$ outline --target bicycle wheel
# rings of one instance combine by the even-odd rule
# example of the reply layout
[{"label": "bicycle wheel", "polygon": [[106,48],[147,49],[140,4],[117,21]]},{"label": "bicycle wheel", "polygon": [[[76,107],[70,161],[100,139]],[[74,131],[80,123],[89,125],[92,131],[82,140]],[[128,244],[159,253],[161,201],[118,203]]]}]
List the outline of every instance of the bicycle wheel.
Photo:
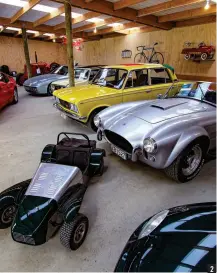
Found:
[{"label": "bicycle wheel", "polygon": [[155,52],[151,58],[150,63],[163,64],[164,62],[164,58],[162,54],[163,53],[157,52]]},{"label": "bicycle wheel", "polygon": [[134,59],[134,63],[145,63],[147,58],[145,57],[146,56],[141,53],[137,53],[139,54],[136,54]]}]

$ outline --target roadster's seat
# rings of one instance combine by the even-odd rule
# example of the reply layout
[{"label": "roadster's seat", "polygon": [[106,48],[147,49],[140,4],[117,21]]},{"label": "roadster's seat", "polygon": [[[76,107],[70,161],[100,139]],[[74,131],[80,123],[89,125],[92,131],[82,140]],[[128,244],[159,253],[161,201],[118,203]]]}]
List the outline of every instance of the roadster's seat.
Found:
[{"label": "roadster's seat", "polygon": [[63,138],[56,146],[56,161],[59,165],[60,164],[79,167],[78,168],[82,171],[83,171],[88,167],[89,163],[90,154],[92,150],[92,149],[96,147],[96,141],[90,141],[90,146],[88,145],[88,141],[86,140],[71,138]]}]

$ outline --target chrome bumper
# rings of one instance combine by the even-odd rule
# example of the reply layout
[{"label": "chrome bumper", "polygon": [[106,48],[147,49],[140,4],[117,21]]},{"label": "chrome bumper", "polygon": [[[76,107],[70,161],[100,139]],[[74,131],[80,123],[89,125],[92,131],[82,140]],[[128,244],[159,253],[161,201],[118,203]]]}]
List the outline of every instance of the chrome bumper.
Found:
[{"label": "chrome bumper", "polygon": [[81,121],[81,122],[87,118],[88,117],[80,117],[66,111],[60,106],[59,105],[58,103],[54,103],[53,106],[61,112],[63,113],[70,118],[75,119],[73,120]]}]

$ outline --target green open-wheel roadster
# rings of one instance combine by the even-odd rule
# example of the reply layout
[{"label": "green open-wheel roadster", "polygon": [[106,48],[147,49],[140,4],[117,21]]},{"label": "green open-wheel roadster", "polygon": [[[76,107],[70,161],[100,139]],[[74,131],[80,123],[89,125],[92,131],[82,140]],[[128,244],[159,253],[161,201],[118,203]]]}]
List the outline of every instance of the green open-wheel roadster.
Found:
[{"label": "green open-wheel roadster", "polygon": [[[15,185],[0,193],[0,229],[11,227],[11,234],[14,241],[30,245],[40,245],[44,243],[56,233],[60,227],[60,240],[63,245],[71,250],[75,250],[79,248],[85,239],[88,229],[88,218],[79,213],[82,201],[90,180],[94,176],[98,176],[103,175],[105,150],[97,149],[95,141],[90,141],[87,135],[70,133],[59,133],[56,145],[47,144],[42,153],[41,162],[33,178]],[[77,138],[70,138],[71,135],[81,136],[85,139]]]}]

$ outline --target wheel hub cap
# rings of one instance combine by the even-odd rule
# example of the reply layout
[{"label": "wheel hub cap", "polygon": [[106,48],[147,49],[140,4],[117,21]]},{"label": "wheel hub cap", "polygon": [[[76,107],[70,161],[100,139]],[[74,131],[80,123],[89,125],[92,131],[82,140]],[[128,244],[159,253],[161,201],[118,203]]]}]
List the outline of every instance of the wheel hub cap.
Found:
[{"label": "wheel hub cap", "polygon": [[80,243],[84,236],[86,228],[85,227],[85,223],[81,223],[77,228],[75,231],[74,240],[74,242],[78,244],[79,243]]},{"label": "wheel hub cap", "polygon": [[13,219],[16,211],[16,209],[14,205],[12,205],[8,207],[3,211],[1,218],[1,221],[5,224],[7,224],[11,222],[12,222]]},{"label": "wheel hub cap", "polygon": [[184,175],[187,176],[188,176],[194,173],[200,164],[202,157],[202,151],[200,147],[198,146],[196,146],[192,148],[192,149],[189,153],[185,158],[184,160],[185,164],[185,168],[182,169]]}]

